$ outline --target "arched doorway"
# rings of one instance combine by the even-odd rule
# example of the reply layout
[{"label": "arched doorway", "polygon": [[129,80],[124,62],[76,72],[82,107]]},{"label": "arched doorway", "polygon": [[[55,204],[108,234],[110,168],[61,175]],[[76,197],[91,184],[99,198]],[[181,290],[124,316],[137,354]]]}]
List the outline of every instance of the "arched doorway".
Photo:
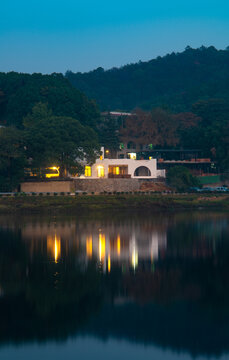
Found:
[{"label": "arched doorway", "polygon": [[148,168],[144,166],[139,166],[141,167],[136,168],[134,174],[134,176],[138,176],[138,177],[142,176],[146,177],[144,176],[151,176],[151,172]]}]

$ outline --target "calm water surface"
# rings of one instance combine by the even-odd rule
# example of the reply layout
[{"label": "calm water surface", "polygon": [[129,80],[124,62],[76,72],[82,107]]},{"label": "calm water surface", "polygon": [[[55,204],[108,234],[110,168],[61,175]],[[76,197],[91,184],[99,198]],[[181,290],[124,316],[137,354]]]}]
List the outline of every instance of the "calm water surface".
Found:
[{"label": "calm water surface", "polygon": [[26,359],[71,359],[132,359],[186,360],[193,359],[229,359],[229,213],[199,212],[195,213],[157,214],[130,214],[60,217],[26,217],[0,216],[0,360]]}]

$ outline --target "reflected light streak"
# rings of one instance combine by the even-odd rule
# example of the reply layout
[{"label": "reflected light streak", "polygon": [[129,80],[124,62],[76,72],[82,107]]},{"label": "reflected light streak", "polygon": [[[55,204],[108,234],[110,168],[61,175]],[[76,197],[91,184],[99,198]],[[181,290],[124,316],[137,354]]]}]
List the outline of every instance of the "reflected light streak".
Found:
[{"label": "reflected light streak", "polygon": [[50,254],[51,252],[52,258],[53,256],[56,264],[60,258],[61,252],[61,241],[60,237],[56,236],[56,233],[55,236],[48,236],[47,239],[47,249]]},{"label": "reflected light streak", "polygon": [[92,240],[92,236],[90,236],[86,238],[86,253],[88,258],[92,258],[93,249]]},{"label": "reflected light streak", "polygon": [[110,255],[109,253],[108,260],[108,271],[110,274],[111,268],[111,262]]},{"label": "reflected light streak", "polygon": [[105,235],[100,233],[99,236],[99,257],[100,261],[104,262],[105,256],[106,246],[106,242]]},{"label": "reflected light streak", "polygon": [[131,258],[132,262],[132,266],[134,269],[135,270],[138,265],[138,253],[135,247],[134,248],[132,254],[132,260]]},{"label": "reflected light streak", "polygon": [[120,234],[119,236],[118,234],[117,239],[117,252],[118,256],[120,256],[121,248]]}]

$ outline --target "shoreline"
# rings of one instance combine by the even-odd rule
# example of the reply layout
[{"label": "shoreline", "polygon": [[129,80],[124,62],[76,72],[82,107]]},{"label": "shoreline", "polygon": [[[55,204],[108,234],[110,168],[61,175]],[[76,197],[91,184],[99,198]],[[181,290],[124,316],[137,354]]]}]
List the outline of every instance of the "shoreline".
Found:
[{"label": "shoreline", "polygon": [[195,210],[202,209],[229,210],[229,194],[224,194],[219,194],[134,194],[104,195],[54,196],[23,196],[23,195],[15,197],[12,196],[0,197],[0,214],[19,213],[27,214],[30,213],[47,213],[51,214],[72,213],[100,211],[116,211],[125,210],[129,211],[134,210],[169,211],[186,209]]}]

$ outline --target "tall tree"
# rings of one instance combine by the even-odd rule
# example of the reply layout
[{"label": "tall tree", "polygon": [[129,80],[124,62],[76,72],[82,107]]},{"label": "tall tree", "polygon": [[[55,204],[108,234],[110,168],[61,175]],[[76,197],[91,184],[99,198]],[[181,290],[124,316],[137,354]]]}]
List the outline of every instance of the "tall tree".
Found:
[{"label": "tall tree", "polygon": [[0,130],[0,185],[1,191],[10,191],[14,190],[23,178],[24,176],[25,157],[24,142],[23,136],[22,132],[12,127],[1,127]]},{"label": "tall tree", "polygon": [[199,130],[199,135],[201,139],[202,147],[206,153],[211,155],[218,163],[222,171],[225,171],[229,169],[229,103],[221,99],[212,99],[205,101],[201,101],[193,105],[193,110],[196,114],[202,118]]},{"label": "tall tree", "polygon": [[66,176],[67,172],[74,174],[79,173],[82,168],[79,161],[85,160],[88,164],[94,162],[99,152],[99,147],[96,133],[89,127],[81,125],[79,121],[70,117],[55,116],[46,104],[38,103],[33,109],[31,114],[24,118],[25,136],[27,147],[27,156],[31,158],[33,167],[47,167],[55,165],[60,167],[60,176]]}]

